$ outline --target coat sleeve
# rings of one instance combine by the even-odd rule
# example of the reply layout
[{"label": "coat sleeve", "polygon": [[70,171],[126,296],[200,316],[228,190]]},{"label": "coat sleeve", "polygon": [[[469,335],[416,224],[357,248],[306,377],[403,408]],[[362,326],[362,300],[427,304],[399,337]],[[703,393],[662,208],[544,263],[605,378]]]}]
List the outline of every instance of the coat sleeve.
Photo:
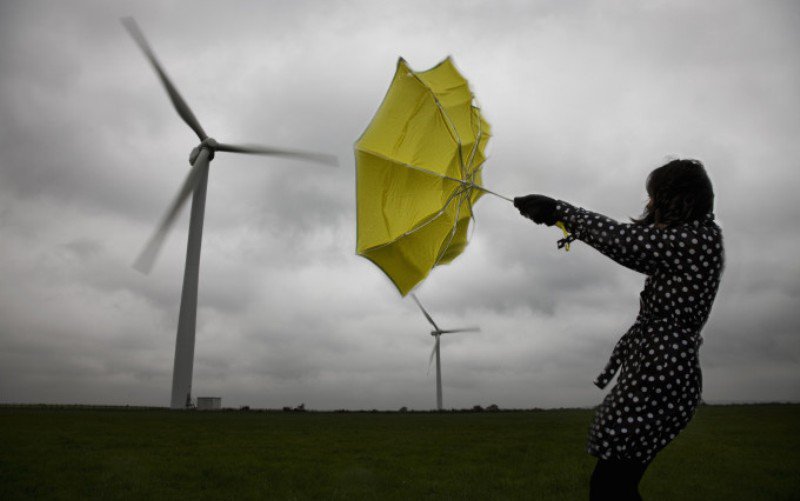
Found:
[{"label": "coat sleeve", "polygon": [[680,234],[670,229],[659,229],[649,226],[620,223],[606,216],[592,212],[559,200],[556,205],[556,216],[576,239],[583,241],[611,259],[628,268],[647,275],[653,275],[658,268],[674,260],[681,260],[686,245],[680,241]]}]

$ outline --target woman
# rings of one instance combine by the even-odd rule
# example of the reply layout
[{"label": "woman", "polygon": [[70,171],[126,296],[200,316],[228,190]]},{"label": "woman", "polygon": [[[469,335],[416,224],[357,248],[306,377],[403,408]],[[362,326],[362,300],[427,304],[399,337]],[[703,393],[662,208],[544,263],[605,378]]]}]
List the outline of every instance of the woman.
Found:
[{"label": "woman", "polygon": [[559,247],[576,239],[585,242],[618,263],[646,275],[644,288],[640,295],[640,310],[635,322],[615,346],[609,362],[595,382],[602,390],[619,370],[618,381],[599,407],[589,433],[588,452],[598,458],[590,483],[590,499],[639,499],[638,484],[651,460],[688,424],[700,400],[702,380],[697,351],[702,341],[700,334],[716,295],[724,261],[721,229],[714,223],[712,185],[701,163],[695,160],[674,160],[654,170],[647,179],[646,188],[650,199],[641,218],[632,220],[632,224],[622,224],[602,215],[541,195],[530,195],[513,200],[521,214],[539,224],[553,225],[560,221],[571,234],[559,243]]}]

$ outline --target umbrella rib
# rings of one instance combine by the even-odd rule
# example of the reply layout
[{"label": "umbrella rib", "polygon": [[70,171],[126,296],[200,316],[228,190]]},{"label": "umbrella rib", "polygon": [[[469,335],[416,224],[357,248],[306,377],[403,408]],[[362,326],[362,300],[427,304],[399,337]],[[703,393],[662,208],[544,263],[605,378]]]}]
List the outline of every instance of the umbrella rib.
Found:
[{"label": "umbrella rib", "polygon": [[[448,238],[447,244],[441,250],[435,262],[434,266],[438,266],[448,249],[457,231],[461,209],[465,200],[467,200],[470,210],[470,217],[473,222],[473,232],[476,221],[474,214],[474,210],[472,210],[471,195],[470,188],[475,187],[474,178],[478,169],[469,174],[469,185],[463,185],[463,189],[458,192],[458,195],[463,195],[466,191],[468,196],[460,196],[454,224]],[[477,139],[473,147],[469,160],[469,168],[471,166],[477,146],[482,135],[481,124],[479,120]]]},{"label": "umbrella rib", "polygon": [[469,191],[469,187],[465,187],[457,193],[459,196],[459,203],[456,212],[455,220],[453,226],[453,227],[449,233],[447,244],[443,246],[435,262],[434,266],[438,266],[441,260],[446,253],[454,237],[458,227],[458,223],[461,209],[465,197],[461,196],[465,192]]},{"label": "umbrella rib", "polygon": [[456,196],[463,192],[463,190],[455,192],[449,196],[442,209],[441,209],[420,225],[398,236],[391,241],[365,249],[364,253],[371,251],[377,250],[395,243],[401,239],[411,235],[421,230],[443,215]]},{"label": "umbrella rib", "polygon": [[475,188],[503,199],[513,203],[513,199],[500,194],[486,188],[485,187],[470,181],[455,178],[442,174],[417,166],[400,161],[366,148],[357,148],[357,150],[377,157],[402,166],[444,179],[445,179],[467,186]]},{"label": "umbrella rib", "polygon": [[466,198],[469,206],[470,212],[470,216],[472,220],[472,224],[470,233],[467,237],[467,242],[471,241],[472,237],[474,234],[477,223],[477,219],[475,217],[473,204],[472,203],[471,196]]},{"label": "umbrella rib", "polygon": [[[432,88],[428,85],[419,77],[417,73],[412,70],[411,73],[416,80],[426,89],[443,117],[448,125],[448,129],[453,139],[457,144],[458,148],[459,160],[462,176],[466,175],[462,149],[462,142],[454,123],[442,106]],[[472,96],[471,89],[469,94]],[[468,84],[467,87],[469,89]]]},{"label": "umbrella rib", "polygon": [[[467,171],[469,171],[471,176],[474,177],[474,173],[475,172],[471,171],[475,156],[479,145],[483,135],[482,126],[482,122],[479,118],[478,123],[478,130],[475,141],[471,150],[470,155],[468,159],[467,166]],[[471,120],[474,120],[476,111],[480,111],[480,108],[476,106],[473,106],[471,111],[474,112],[470,114]]]},{"label": "umbrella rib", "polygon": [[464,185],[469,183],[468,181],[441,174],[415,165],[406,163],[369,149],[361,148],[357,148],[357,150],[377,157],[408,168],[437,177],[455,182]]},{"label": "umbrella rib", "polygon": [[[474,169],[471,168],[474,161],[476,152],[483,136],[482,121],[479,116],[478,123],[478,130],[475,142],[471,151],[468,163],[469,177],[474,186],[474,180],[481,166],[481,164]],[[477,222],[475,215],[470,193],[466,198],[470,212],[470,217],[473,223],[470,232],[467,236],[467,243],[469,243],[474,233]],[[474,121],[476,113],[480,111],[480,106],[472,106],[471,121]]]}]

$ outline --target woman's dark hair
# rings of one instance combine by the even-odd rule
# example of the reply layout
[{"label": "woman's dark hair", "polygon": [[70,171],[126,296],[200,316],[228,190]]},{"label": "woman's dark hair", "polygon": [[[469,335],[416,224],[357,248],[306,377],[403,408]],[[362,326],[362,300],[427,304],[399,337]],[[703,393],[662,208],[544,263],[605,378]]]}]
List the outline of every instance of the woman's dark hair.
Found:
[{"label": "woman's dark hair", "polygon": [[705,215],[713,212],[714,196],[711,182],[701,162],[693,159],[681,159],[671,161],[651,172],[647,179],[646,190],[652,202],[648,204],[640,218],[631,220],[637,225],[663,224],[668,227],[703,219]]}]

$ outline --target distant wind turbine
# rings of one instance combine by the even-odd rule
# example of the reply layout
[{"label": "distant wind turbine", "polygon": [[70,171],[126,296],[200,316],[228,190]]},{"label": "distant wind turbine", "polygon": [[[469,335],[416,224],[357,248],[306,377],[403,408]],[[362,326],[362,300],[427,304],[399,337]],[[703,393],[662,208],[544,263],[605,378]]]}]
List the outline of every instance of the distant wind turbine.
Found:
[{"label": "distant wind turbine", "polygon": [[436,364],[436,390],[437,410],[442,411],[442,400],[441,364],[440,355],[440,336],[443,334],[465,332],[480,332],[480,327],[472,327],[446,330],[440,329],[418,299],[412,292],[411,296],[419,307],[428,321],[435,329],[430,333],[435,339],[435,343],[429,359],[429,367],[435,356]]},{"label": "distant wind turbine", "polygon": [[189,162],[192,167],[177,195],[170,205],[160,224],[136,260],[134,267],[145,274],[150,272],[165,238],[180,210],[192,194],[192,201],[186,259],[176,340],[171,400],[171,408],[185,408],[191,405],[191,388],[194,353],[200,253],[209,165],[216,151],[288,157],[332,165],[337,165],[336,156],[300,151],[294,151],[254,145],[239,145],[220,143],[208,136],[159,63],[134,18],[127,17],[120,20],[154,68],[172,103],[181,118],[197,135],[202,142],[190,152]]}]

